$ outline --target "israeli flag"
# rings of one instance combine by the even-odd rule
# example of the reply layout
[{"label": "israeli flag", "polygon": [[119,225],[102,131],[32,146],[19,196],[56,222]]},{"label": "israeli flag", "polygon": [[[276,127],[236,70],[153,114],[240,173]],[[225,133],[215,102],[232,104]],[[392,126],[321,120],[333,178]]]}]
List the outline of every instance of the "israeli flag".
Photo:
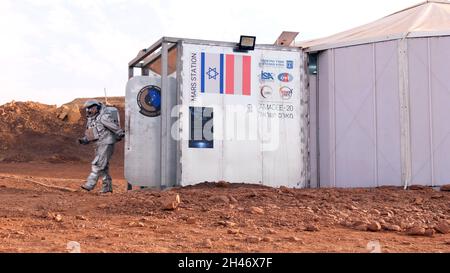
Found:
[{"label": "israeli flag", "polygon": [[224,54],[215,54],[201,53],[201,93],[218,93],[223,94],[224,90]]}]

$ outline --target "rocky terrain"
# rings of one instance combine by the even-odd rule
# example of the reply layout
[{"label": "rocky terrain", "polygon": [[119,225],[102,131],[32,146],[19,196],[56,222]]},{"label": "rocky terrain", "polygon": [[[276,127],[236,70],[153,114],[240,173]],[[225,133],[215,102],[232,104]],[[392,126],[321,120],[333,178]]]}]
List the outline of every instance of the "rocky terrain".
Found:
[{"label": "rocky terrain", "polygon": [[[82,192],[79,187],[89,173],[93,147],[77,145],[76,139],[82,134],[85,120],[81,106],[86,99],[78,99],[60,107],[29,102],[15,102],[0,106],[0,208],[0,252],[68,252],[73,241],[80,245],[80,252],[446,252],[450,252],[450,187],[434,188],[413,186],[408,189],[385,187],[370,189],[304,189],[272,188],[254,185],[230,184],[224,181],[213,181],[194,186],[160,191],[150,189],[127,191],[123,173],[123,146],[119,146],[113,158],[112,171],[114,193],[106,195]],[[109,100],[121,110],[123,123],[123,97]]]}]

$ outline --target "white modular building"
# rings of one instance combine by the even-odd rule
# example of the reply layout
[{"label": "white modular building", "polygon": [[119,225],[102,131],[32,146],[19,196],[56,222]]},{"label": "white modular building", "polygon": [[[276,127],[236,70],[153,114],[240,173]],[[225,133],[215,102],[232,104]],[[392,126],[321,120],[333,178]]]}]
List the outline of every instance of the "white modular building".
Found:
[{"label": "white modular building", "polygon": [[310,143],[311,185],[319,187],[350,187],[405,186],[413,184],[436,186],[450,183],[450,4],[446,1],[428,1],[393,14],[372,23],[322,39],[300,43],[301,47],[309,54],[310,66],[309,84],[310,98]]},{"label": "white modular building", "polygon": [[[257,45],[251,50],[238,49],[236,43],[197,40],[165,37],[140,53],[129,64],[129,81],[126,88],[125,129],[125,177],[131,186],[164,188],[168,187],[193,185],[198,183],[224,181],[235,183],[250,183],[276,187],[281,186],[302,188],[307,186],[308,169],[307,138],[307,107],[305,103],[306,88],[305,55],[300,48],[270,45]],[[140,70],[140,76],[135,75],[136,69]]]}]

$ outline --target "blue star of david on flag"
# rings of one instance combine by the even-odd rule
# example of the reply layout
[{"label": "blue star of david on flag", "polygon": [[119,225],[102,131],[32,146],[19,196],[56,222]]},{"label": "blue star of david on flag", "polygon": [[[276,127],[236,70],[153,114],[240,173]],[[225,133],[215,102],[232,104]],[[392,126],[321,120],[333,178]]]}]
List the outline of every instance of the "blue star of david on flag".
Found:
[{"label": "blue star of david on flag", "polygon": [[210,81],[212,79],[217,80],[217,76],[220,74],[217,72],[217,68],[213,68],[209,67],[208,72],[206,73],[208,76]]}]

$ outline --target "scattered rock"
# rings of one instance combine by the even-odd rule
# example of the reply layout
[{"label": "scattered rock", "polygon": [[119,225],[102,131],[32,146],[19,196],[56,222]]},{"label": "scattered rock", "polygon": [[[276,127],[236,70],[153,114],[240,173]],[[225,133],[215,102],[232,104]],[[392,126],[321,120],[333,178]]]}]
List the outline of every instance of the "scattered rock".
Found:
[{"label": "scattered rock", "polygon": [[99,207],[97,208],[103,209],[107,208],[107,205],[105,204],[101,204],[97,206]]},{"label": "scattered rock", "polygon": [[440,194],[434,194],[436,195],[432,195],[431,198],[432,199],[439,199],[444,198],[444,195]]},{"label": "scattered rock", "polygon": [[443,234],[447,234],[450,233],[450,226],[446,221],[442,221],[440,222],[439,222],[435,228],[436,231]]},{"label": "scattered rock", "polygon": [[282,186],[281,185],[280,190],[282,193],[291,194],[293,193],[293,189],[291,189],[285,186]]},{"label": "scattered rock", "polygon": [[376,209],[372,209],[370,212],[373,214],[378,215],[382,214],[381,213],[380,211]]},{"label": "scattered rock", "polygon": [[368,229],[368,225],[366,224],[361,224],[354,226],[354,229],[360,231],[367,231]]},{"label": "scattered rock", "polygon": [[412,226],[414,227],[409,228],[406,232],[407,235],[414,236],[424,236],[426,231],[425,228],[417,226]]},{"label": "scattered rock", "polygon": [[67,243],[66,249],[68,252],[69,253],[81,253],[81,248],[80,243],[79,243],[75,241],[71,241]]},{"label": "scattered rock", "polygon": [[262,208],[256,207],[250,207],[249,212],[252,214],[264,214],[264,210]]},{"label": "scattered rock", "polygon": [[197,222],[197,220],[195,218],[191,217],[190,217],[186,219],[186,223],[189,224],[196,224]]},{"label": "scattered rock", "polygon": [[228,197],[224,195],[219,195],[217,196],[213,196],[209,198],[209,200],[214,202],[217,203],[230,203],[230,201],[229,197]]},{"label": "scattered rock", "polygon": [[233,234],[233,235],[241,233],[240,232],[240,230],[238,229],[228,229],[227,232],[229,234]]},{"label": "scattered rock", "polygon": [[440,190],[443,191],[448,191],[446,192],[450,191],[450,184],[446,184],[448,185],[444,185],[440,187]]},{"label": "scattered rock", "polygon": [[289,241],[296,242],[302,241],[300,239],[294,236],[290,236],[288,237],[285,238]]},{"label": "scattered rock", "polygon": [[229,221],[219,221],[218,224],[223,226],[231,228],[236,226],[237,224],[233,222]]},{"label": "scattered rock", "polygon": [[76,218],[78,220],[87,221],[87,218],[85,216],[81,215],[77,215]]},{"label": "scattered rock", "polygon": [[435,230],[432,228],[428,228],[427,230],[426,228],[424,235],[430,237],[434,236],[435,234]]},{"label": "scattered rock", "polygon": [[381,230],[381,226],[379,222],[373,221],[375,222],[371,222],[367,227],[368,230],[373,232],[377,232]]},{"label": "scattered rock", "polygon": [[181,202],[179,194],[176,194],[176,195],[168,197],[163,200],[162,201],[162,206],[163,210],[176,210]]},{"label": "scattered rock", "polygon": [[258,194],[255,190],[251,190],[251,192],[245,196],[253,198],[258,196]]},{"label": "scattered rock", "polygon": [[210,239],[206,239],[202,242],[202,246],[206,248],[212,248],[213,246],[212,241]]},{"label": "scattered rock", "polygon": [[424,199],[420,197],[416,197],[418,198],[415,198],[414,203],[416,205],[422,205],[424,203]]},{"label": "scattered rock", "polygon": [[277,234],[277,232],[275,230],[271,229],[267,229],[267,232],[270,234]]},{"label": "scattered rock", "polygon": [[250,236],[246,238],[246,241],[250,243],[259,243],[262,239],[259,237],[254,236]]},{"label": "scattered rock", "polygon": [[382,226],[383,229],[389,231],[397,232],[401,231],[401,227],[397,225],[387,224],[386,224]]},{"label": "scattered rock", "polygon": [[320,230],[318,226],[317,228],[317,226],[313,224],[310,224],[306,226],[305,230],[311,232],[315,232]]},{"label": "scattered rock", "polygon": [[145,225],[144,223],[140,222],[132,222],[128,223],[128,226],[131,227],[144,227]]},{"label": "scattered rock", "polygon": [[262,240],[262,241],[267,242],[273,242],[273,238],[269,237],[264,237]]},{"label": "scattered rock", "polygon": [[237,204],[238,203],[237,199],[230,195],[231,196],[228,196],[230,202],[234,204]]}]

